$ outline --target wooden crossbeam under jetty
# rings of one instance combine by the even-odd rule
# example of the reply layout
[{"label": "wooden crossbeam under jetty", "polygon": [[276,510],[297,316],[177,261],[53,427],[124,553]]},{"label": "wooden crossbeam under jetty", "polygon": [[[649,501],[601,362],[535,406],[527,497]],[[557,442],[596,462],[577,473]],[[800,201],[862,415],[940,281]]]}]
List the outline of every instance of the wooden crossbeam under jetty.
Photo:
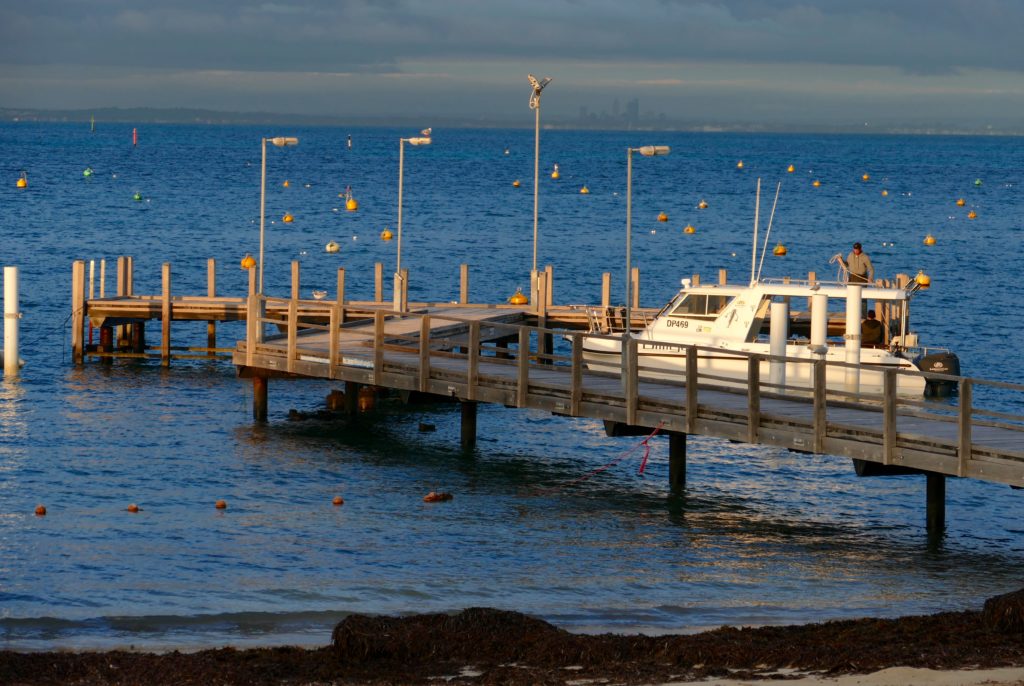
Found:
[{"label": "wooden crossbeam under jetty", "polygon": [[[362,386],[452,399],[462,403],[462,442],[467,448],[475,443],[477,403],[484,402],[603,420],[610,433],[648,432],[658,426],[670,437],[669,480],[673,491],[685,485],[686,435],[701,434],[741,442],[851,457],[860,476],[915,473],[927,475],[927,528],[932,534],[943,530],[945,479],[948,475],[1024,487],[1024,416],[979,406],[974,399],[976,389],[1012,394],[1024,392],[1024,386],[888,366],[872,371],[882,376],[880,393],[830,386],[825,379],[851,374],[867,365],[817,357],[800,357],[729,350],[729,357],[746,362],[746,376],[739,379],[700,368],[698,360],[723,351],[699,345],[665,343],[686,357],[676,373],[653,367],[633,336],[600,333],[593,312],[610,313],[605,287],[600,308],[551,306],[545,277],[539,278],[536,307],[469,303],[465,272],[459,303],[429,304],[383,302],[378,269],[376,300],[356,304],[345,299],[344,270],[338,270],[337,299],[307,300],[299,298],[298,265],[294,264],[291,298],[259,295],[251,271],[248,297],[219,299],[211,288],[207,299],[170,298],[167,264],[162,298],[84,299],[84,263],[77,262],[74,273],[75,311],[80,313],[72,336],[82,349],[82,318],[88,316],[109,323],[138,322],[159,315],[164,325],[163,354],[166,361],[169,321],[178,318],[246,320],[246,338],[231,350],[241,377],[253,379],[255,419],[267,420],[269,378],[318,378],[344,381],[346,407],[353,412]],[[953,385],[958,391],[957,404],[931,402],[897,393],[908,375]],[[621,342],[617,363],[604,361],[597,368],[584,362],[584,344],[604,340]],[[762,365],[786,365],[799,373],[763,378]],[[811,381],[801,386],[785,380],[798,377]],[[644,339],[646,347],[660,343]]]}]

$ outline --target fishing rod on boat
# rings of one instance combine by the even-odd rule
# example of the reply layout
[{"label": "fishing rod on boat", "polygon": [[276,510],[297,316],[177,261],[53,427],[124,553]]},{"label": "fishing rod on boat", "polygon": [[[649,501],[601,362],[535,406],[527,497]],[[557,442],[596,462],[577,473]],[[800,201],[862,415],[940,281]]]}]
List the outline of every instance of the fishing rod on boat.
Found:
[{"label": "fishing rod on boat", "polygon": [[781,181],[777,183],[777,188],[765,236],[760,260],[757,271],[757,281],[759,281],[761,274],[770,234],[780,192],[781,186]]}]

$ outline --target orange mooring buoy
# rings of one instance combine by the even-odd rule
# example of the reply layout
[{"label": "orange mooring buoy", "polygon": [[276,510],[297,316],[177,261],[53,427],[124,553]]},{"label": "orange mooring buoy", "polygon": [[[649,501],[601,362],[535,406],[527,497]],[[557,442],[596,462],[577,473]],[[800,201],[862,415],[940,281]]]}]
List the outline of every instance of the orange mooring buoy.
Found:
[{"label": "orange mooring buoy", "polygon": [[130,503],[126,508],[128,512],[132,513],[136,513],[140,511],[140,509],[138,505],[134,503]]},{"label": "orange mooring buoy", "polygon": [[441,502],[453,500],[453,495],[446,492],[438,492],[432,491],[422,498],[424,502]]},{"label": "orange mooring buoy", "polygon": [[35,509],[35,515],[40,516],[45,516],[47,512],[46,508],[43,504],[38,504]]},{"label": "orange mooring buoy", "polygon": [[225,500],[221,499],[220,499],[216,501],[215,506],[216,509],[225,509],[227,508],[227,504]]},{"label": "orange mooring buoy", "polygon": [[333,506],[339,506],[343,505],[344,501],[342,497],[340,496],[335,496],[332,501]]}]

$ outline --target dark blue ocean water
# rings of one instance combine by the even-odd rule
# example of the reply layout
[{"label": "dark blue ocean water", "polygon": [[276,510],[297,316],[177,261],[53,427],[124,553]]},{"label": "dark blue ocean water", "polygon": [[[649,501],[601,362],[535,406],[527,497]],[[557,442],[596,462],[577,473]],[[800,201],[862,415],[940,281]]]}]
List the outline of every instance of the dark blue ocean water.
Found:
[{"label": "dark blue ocean water", "polygon": [[[667,443],[655,440],[647,472],[638,476],[635,455],[590,480],[558,488],[635,447],[639,438],[607,439],[598,423],[484,405],[479,416],[479,447],[469,456],[458,450],[458,408],[385,406],[357,420],[287,421],[288,409],[315,410],[332,387],[325,382],[271,382],[271,421],[262,427],[251,422],[251,388],[223,361],[71,366],[68,346],[71,262],[107,258],[109,291],[117,255],[134,255],[136,293],[159,292],[161,262],[172,262],[175,292],[205,292],[206,258],[217,258],[219,292],[243,295],[242,255],[257,252],[261,135],[296,135],[298,147],[268,150],[266,291],[287,294],[291,259],[301,260],[303,289],[333,288],[336,267],[345,266],[349,297],[371,298],[374,261],[393,269],[396,245],[377,238],[384,226],[395,228],[399,138],[417,132],[384,129],[264,129],[229,126],[139,126],[139,146],[131,147],[131,125],[0,124],[0,231],[4,264],[21,267],[23,375],[0,384],[0,646],[22,648],[324,643],[333,624],[349,612],[413,613],[484,605],[523,610],[575,631],[681,632],[728,624],[769,624],[978,607],[985,598],[1024,586],[1023,495],[1004,486],[952,480],[948,485],[948,532],[940,546],[929,546],[924,530],[924,484],[921,478],[857,479],[848,461],[692,437],[686,497],[667,498]],[[787,257],[765,259],[765,276],[833,275],[828,258],[862,240],[880,276],[925,270],[934,281],[912,314],[923,341],[955,348],[968,375],[1022,383],[1016,290],[1024,262],[1024,141],[1016,138],[543,132],[539,263],[554,265],[556,302],[597,302],[602,271],[610,271],[620,301],[624,268],[626,146],[670,144],[669,157],[634,159],[634,257],[642,272],[641,303],[660,306],[685,276],[749,278],[756,178],[763,178],[762,229],[778,182],[783,184],[770,242],[787,245]],[[435,130],[432,147],[406,148],[402,261],[411,272],[410,299],[446,300],[458,297],[458,264],[470,263],[473,300],[503,300],[528,282],[532,245],[533,130]],[[978,390],[977,402],[1024,414],[1020,393]],[[205,344],[205,327],[179,326],[174,341]],[[438,487],[455,493],[451,503],[426,505],[421,496]],[[358,213],[343,210],[346,185],[361,203]],[[240,328],[223,325],[222,344],[243,336]],[[322,249],[332,239],[343,246],[335,256]],[[436,433],[417,432],[420,421],[437,425]],[[36,503],[46,503],[47,517],[33,516]],[[29,188],[14,185],[24,169]]]}]

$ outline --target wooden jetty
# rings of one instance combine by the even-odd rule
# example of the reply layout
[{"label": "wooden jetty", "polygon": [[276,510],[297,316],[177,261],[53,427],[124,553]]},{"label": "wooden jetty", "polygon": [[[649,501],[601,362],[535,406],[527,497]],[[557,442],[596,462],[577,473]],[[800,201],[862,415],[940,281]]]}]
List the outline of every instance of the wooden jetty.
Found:
[{"label": "wooden jetty", "polygon": [[[251,277],[248,297],[219,304],[172,300],[165,292],[160,309],[165,327],[172,316],[200,316],[203,307],[216,309],[215,317],[246,320],[246,338],[234,347],[232,357],[241,377],[253,379],[255,419],[265,421],[268,415],[268,381],[273,378],[320,378],[345,382],[345,408],[355,412],[360,389],[370,387],[459,401],[462,408],[462,445],[469,449],[476,441],[476,404],[484,402],[603,420],[610,434],[648,433],[656,426],[669,436],[669,488],[683,489],[686,479],[686,436],[693,433],[805,452],[852,457],[858,475],[922,474],[926,476],[927,529],[934,534],[945,528],[945,477],[972,478],[1024,488],[1024,417],[977,406],[973,399],[976,388],[993,387],[1009,393],[1024,393],[1024,385],[934,374],[928,377],[955,381],[959,394],[957,406],[896,396],[897,374],[921,374],[888,368],[881,398],[825,389],[826,367],[847,364],[735,352],[748,358],[746,388],[725,384],[726,379],[698,371],[696,356],[711,349],[688,345],[686,370],[673,379],[648,379],[633,338],[623,346],[621,374],[608,374],[587,369],[582,358],[584,336],[602,336],[571,328],[586,320],[587,308],[549,308],[543,278],[538,306],[528,308],[489,304],[470,304],[464,287],[459,304],[412,303],[407,311],[395,311],[391,302],[349,303],[344,296],[344,270],[339,270],[336,300],[306,300],[298,297],[298,266],[294,265],[291,298],[258,295]],[[767,360],[813,365],[813,390],[769,383],[759,377],[760,362]],[[113,303],[87,303],[82,311],[120,322],[155,314],[155,305],[142,297],[130,314]]]}]

